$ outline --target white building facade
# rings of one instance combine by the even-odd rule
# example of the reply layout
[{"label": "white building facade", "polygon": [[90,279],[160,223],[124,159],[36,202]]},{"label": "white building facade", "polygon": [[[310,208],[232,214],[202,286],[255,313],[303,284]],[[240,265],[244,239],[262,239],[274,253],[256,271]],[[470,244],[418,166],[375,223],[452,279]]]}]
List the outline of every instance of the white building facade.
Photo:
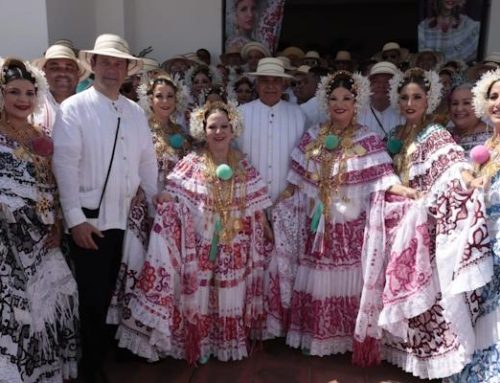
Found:
[{"label": "white building facade", "polygon": [[[162,61],[174,55],[194,51],[202,47],[207,48],[213,56],[218,56],[222,49],[223,17],[223,0],[17,0],[0,0],[1,9],[0,16],[0,57],[16,56],[28,59],[39,58],[46,48],[55,41],[62,38],[70,39],[78,49],[92,49],[96,36],[102,33],[115,33],[124,37],[129,43],[132,52],[136,54],[146,47],[152,46],[154,51],[148,56]],[[484,54],[494,51],[500,51],[500,19],[493,15],[500,15],[500,0],[491,1]]]}]

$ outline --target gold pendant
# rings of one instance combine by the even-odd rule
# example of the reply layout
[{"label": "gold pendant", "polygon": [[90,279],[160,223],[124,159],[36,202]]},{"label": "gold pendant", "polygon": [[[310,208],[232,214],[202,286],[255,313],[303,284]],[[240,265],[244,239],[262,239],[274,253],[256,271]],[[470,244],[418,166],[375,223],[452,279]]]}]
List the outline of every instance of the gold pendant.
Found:
[{"label": "gold pendant", "polygon": [[243,230],[243,224],[241,219],[237,218],[235,218],[233,222],[233,228],[235,231],[237,233]]},{"label": "gold pendant", "polygon": [[310,177],[311,179],[311,180],[316,182],[319,181],[320,178],[319,175],[320,174],[314,173],[313,174],[312,173]]},{"label": "gold pendant", "polygon": [[364,156],[366,153],[366,149],[362,146],[360,144],[356,144],[353,149],[355,153],[359,156]]}]

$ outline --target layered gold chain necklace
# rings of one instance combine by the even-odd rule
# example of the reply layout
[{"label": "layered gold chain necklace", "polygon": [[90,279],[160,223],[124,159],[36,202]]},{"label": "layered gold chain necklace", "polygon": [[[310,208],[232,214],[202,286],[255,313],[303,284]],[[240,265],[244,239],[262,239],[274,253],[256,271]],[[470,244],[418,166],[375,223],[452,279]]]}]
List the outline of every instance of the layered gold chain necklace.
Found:
[{"label": "layered gold chain necklace", "polygon": [[397,139],[401,140],[402,144],[400,151],[394,157],[393,162],[395,171],[400,178],[403,185],[409,186],[410,177],[411,157],[417,148],[416,143],[416,138],[425,124],[425,120],[421,123],[408,125],[401,129]]},{"label": "layered gold chain necklace", "polygon": [[[51,157],[53,149],[52,141],[41,130],[27,122],[23,127],[14,127],[3,115],[0,119],[0,133],[9,140],[17,143],[17,147],[13,149],[12,153],[14,157],[20,160],[30,162],[33,164],[35,171],[34,177],[39,187],[44,185],[49,186],[56,184],[51,169]],[[36,209],[39,214],[44,215],[48,214],[54,207],[54,203],[43,193],[39,193],[37,198]]]},{"label": "layered gold chain necklace", "polygon": [[[366,154],[366,150],[360,144],[354,145],[353,139],[356,126],[352,124],[343,129],[330,124],[325,124],[321,128],[317,138],[306,147],[305,152],[307,177],[318,184],[319,193],[319,203],[317,203],[312,216],[311,227],[311,231],[316,232],[317,230],[320,218],[324,214],[328,218],[330,214],[330,208],[333,197],[338,196],[344,203],[350,200],[347,195],[337,196],[339,194],[341,185],[346,182],[347,164],[348,159]],[[315,169],[309,172],[309,166],[310,160],[313,160]],[[338,168],[336,174],[332,175],[334,166],[338,162]]]},{"label": "layered gold chain necklace", "polygon": [[213,209],[215,222],[214,225],[214,233],[212,239],[212,247],[210,253],[210,259],[215,261],[218,243],[229,244],[234,238],[243,228],[243,221],[246,199],[246,188],[245,175],[239,164],[240,157],[234,150],[230,149],[228,155],[228,164],[217,165],[212,154],[207,150],[204,155],[205,171],[205,177],[207,184],[207,205]]},{"label": "layered gold chain necklace", "polygon": [[157,118],[151,117],[149,123],[149,124],[155,140],[155,148],[158,158],[160,158],[167,152],[173,155],[185,148],[185,138],[183,137],[181,128],[177,125],[169,120],[165,123],[160,122]]}]

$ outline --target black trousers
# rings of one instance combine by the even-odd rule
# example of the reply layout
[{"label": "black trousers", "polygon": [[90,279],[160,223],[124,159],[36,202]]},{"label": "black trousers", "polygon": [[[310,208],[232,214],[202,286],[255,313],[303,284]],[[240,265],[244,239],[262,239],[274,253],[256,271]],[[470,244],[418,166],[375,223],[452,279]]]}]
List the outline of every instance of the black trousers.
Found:
[{"label": "black trousers", "polygon": [[74,264],[75,276],[78,287],[80,307],[80,333],[82,352],[82,359],[80,365],[80,372],[84,375],[92,374],[101,369],[109,347],[112,343],[115,328],[106,325],[106,319],[107,311],[115,285],[121,261],[124,235],[124,230],[112,229],[103,232],[104,238],[93,237],[99,250],[90,250],[79,247],[69,235],[69,243],[70,257]]}]

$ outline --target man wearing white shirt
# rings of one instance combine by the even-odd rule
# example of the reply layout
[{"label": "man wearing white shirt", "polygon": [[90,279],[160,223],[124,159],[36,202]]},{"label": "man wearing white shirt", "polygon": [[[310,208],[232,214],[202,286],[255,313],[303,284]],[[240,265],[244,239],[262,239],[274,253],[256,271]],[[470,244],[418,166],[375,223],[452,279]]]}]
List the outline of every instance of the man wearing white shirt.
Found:
[{"label": "man wearing white shirt", "polygon": [[326,122],[328,117],[321,107],[315,94],[319,83],[322,77],[328,74],[327,70],[321,67],[313,67],[308,70],[307,87],[302,86],[301,93],[303,93],[305,101],[299,104],[306,116],[306,124],[308,127]]},{"label": "man wearing white shirt", "polygon": [[131,201],[141,186],[149,202],[156,191],[157,183],[157,164],[151,136],[146,117],[140,107],[120,94],[119,90],[126,77],[138,72],[141,68],[142,62],[129,54],[127,42],[118,36],[107,34],[98,37],[93,50],[80,52],[81,63],[95,74],[94,86],[64,101],[55,121],[53,134],[54,144],[53,169],[57,180],[65,223],[71,232],[70,255],[74,263],[79,292],[82,348],[81,370],[86,382],[98,382],[104,380],[102,366],[109,341],[105,322],[107,309],[115,285],[121,258],[122,243]]},{"label": "man wearing white shirt", "polygon": [[44,71],[49,87],[45,101],[40,111],[34,114],[34,119],[35,125],[40,125],[49,134],[51,134],[56,115],[61,103],[66,99],[75,94],[78,82],[83,80],[88,76],[89,72],[82,67],[72,48],[66,45],[54,44],[48,48],[43,57],[33,61],[33,64]]},{"label": "man wearing white shirt", "polygon": [[392,62],[382,61],[372,66],[369,75],[370,84],[372,92],[369,105],[358,114],[358,121],[361,125],[366,126],[372,131],[379,135],[382,140],[386,139],[391,133],[397,125],[404,123],[404,118],[400,115],[399,111],[395,109],[390,105],[389,90],[389,81],[399,70]]},{"label": "man wearing white shirt", "polygon": [[259,62],[257,71],[249,74],[257,77],[256,88],[259,98],[240,107],[244,120],[245,128],[239,142],[241,150],[248,155],[250,161],[257,169],[268,186],[271,198],[274,202],[287,185],[286,179],[289,167],[290,154],[305,130],[305,116],[300,107],[280,99],[285,79],[292,77],[285,74],[283,62],[276,58],[263,58]]}]

